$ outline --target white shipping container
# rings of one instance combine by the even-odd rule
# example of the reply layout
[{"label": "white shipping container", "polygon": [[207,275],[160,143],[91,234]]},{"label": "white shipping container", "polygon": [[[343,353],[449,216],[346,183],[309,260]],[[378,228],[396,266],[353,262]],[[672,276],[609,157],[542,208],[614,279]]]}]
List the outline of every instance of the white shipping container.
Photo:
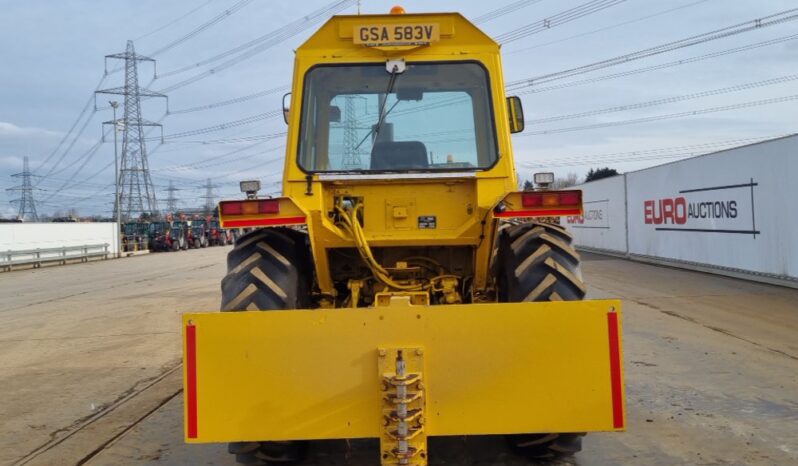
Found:
[{"label": "white shipping container", "polygon": [[117,241],[118,229],[116,223],[0,223],[0,252],[66,247],[109,243],[108,252],[114,255],[117,251]]},{"label": "white shipping container", "polygon": [[582,216],[571,216],[563,218],[563,223],[574,235],[575,245],[619,253],[626,253],[626,221],[624,176],[616,176],[587,183],[577,187],[583,191],[583,198],[584,212]]},{"label": "white shipping container", "polygon": [[798,278],[798,218],[794,213],[798,192],[798,137],[792,136],[693,158],[627,174],[629,253],[746,271],[790,279]]}]

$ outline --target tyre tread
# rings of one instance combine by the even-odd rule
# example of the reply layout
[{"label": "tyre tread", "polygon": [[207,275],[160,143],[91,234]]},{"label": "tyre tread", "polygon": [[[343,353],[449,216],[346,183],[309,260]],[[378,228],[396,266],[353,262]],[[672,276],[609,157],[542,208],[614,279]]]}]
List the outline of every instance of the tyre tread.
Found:
[{"label": "tyre tread", "polygon": [[[586,288],[581,278],[579,255],[572,245],[573,236],[559,225],[535,222],[503,225],[499,233],[498,250],[495,255],[494,268],[499,288],[499,301],[507,302],[582,300],[585,296]],[[534,460],[548,459],[571,455],[581,450],[582,433],[546,434],[515,434],[507,437],[513,449],[521,455]]]}]

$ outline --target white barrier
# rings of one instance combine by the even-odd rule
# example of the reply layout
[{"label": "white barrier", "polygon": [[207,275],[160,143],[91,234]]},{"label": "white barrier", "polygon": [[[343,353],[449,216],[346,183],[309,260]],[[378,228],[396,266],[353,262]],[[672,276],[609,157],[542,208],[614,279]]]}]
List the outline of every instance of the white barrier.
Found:
[{"label": "white barrier", "polygon": [[108,251],[112,255],[116,255],[118,240],[118,229],[116,223],[0,223],[0,252],[25,250],[42,249],[108,243],[109,247]]},{"label": "white barrier", "polygon": [[584,212],[583,216],[565,217],[564,222],[565,226],[573,232],[576,245],[620,253],[627,253],[625,191],[624,176],[615,176],[582,185]]},{"label": "white barrier", "polygon": [[[798,215],[794,215],[794,205],[798,197],[798,134],[671,163],[581,185],[585,206],[585,218],[566,218],[565,223],[573,232],[577,246],[620,253],[632,258],[667,263],[684,267],[738,276],[742,274],[758,280],[798,286]],[[616,211],[624,205],[626,213],[622,222]]]}]

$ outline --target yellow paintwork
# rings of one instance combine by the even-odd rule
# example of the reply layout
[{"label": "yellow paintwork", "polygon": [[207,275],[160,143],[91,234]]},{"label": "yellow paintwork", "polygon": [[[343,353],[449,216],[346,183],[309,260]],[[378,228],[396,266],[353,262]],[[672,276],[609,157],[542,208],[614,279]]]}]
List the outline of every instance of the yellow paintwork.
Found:
[{"label": "yellow paintwork", "polygon": [[[373,308],[331,309],[336,303],[327,250],[356,247],[372,271],[404,267],[400,264],[372,264],[371,248],[423,246],[467,246],[473,249],[472,297],[493,300],[488,270],[498,225],[495,209],[515,206],[517,196],[507,196],[518,188],[498,44],[457,13],[431,14],[334,16],[296,51],[282,191],[279,213],[221,217],[222,226],[264,221],[261,226],[305,223],[310,238],[320,310],[185,313],[186,440],[193,443],[378,437],[388,449],[390,426],[384,423],[385,397],[382,381],[392,373],[386,356],[401,348],[415,351],[407,368],[423,377],[423,398],[416,403],[424,408],[422,436],[609,431],[624,429],[622,366],[612,375],[607,321],[621,318],[619,301],[462,304],[460,278],[442,274],[429,290],[392,284],[374,295]],[[307,174],[297,164],[304,77],[311,68],[322,64],[374,64],[399,59],[408,63],[476,61],[486,69],[490,79],[491,108],[478,108],[475,119],[494,118],[498,159],[492,167],[468,172]],[[433,25],[424,43],[398,41],[396,32],[386,40],[371,42],[355,35],[370,24],[382,31],[409,25]],[[356,306],[367,277],[349,279],[350,305]],[[337,225],[334,219],[345,197],[354,206],[348,217],[339,215]],[[419,228],[419,216],[436,216],[435,229]],[[431,291],[450,305],[429,306]],[[330,112],[318,112],[321,128]],[[323,144],[317,158],[328,160]],[[424,438],[419,437],[416,446],[423,449]]]},{"label": "yellow paintwork", "polygon": [[[333,294],[333,284],[328,269],[327,248],[352,247],[352,239],[325,215],[333,207],[333,196],[345,194],[364,198],[365,237],[372,247],[420,245],[475,245],[475,287],[482,288],[486,285],[487,267],[492,247],[495,228],[491,210],[507,193],[516,190],[517,183],[511,145],[503,78],[498,44],[457,13],[439,14],[334,16],[296,51],[292,93],[293,109],[290,113],[282,195],[292,198],[308,218],[308,226],[319,288],[324,293]],[[408,62],[476,60],[486,68],[490,77],[491,94],[500,160],[490,169],[443,180],[434,174],[425,179],[404,176],[391,179],[334,180],[322,181],[318,175],[312,175],[312,194],[308,194],[307,174],[296,164],[302,97],[305,73],[312,67],[321,64],[366,63],[384,63],[387,59],[403,58]],[[354,43],[353,32],[356,26],[371,24],[379,25],[428,24],[438,24],[440,40],[424,46],[402,46],[368,47]],[[417,229],[416,220],[418,215],[438,215],[438,229]],[[393,216],[394,207],[404,208],[407,214],[405,218]]]},{"label": "yellow paintwork", "polygon": [[424,357],[425,429],[427,436],[547,432],[578,432],[622,430],[613,426],[608,328],[608,312],[617,312],[620,320],[619,301],[599,301],[421,306],[402,305],[400,300],[389,307],[366,309],[191,313],[183,316],[183,323],[194,325],[196,337],[197,405],[197,437],[185,439],[190,442],[216,442],[258,440],[320,439],[380,437],[382,429],[381,377],[378,371],[378,348],[422,348]]}]

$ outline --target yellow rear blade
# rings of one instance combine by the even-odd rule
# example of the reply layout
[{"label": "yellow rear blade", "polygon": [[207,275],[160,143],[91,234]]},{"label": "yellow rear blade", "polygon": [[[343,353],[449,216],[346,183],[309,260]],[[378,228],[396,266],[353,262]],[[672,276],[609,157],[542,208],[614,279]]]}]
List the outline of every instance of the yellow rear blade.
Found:
[{"label": "yellow rear blade", "polygon": [[611,300],[540,303],[470,304],[439,306],[407,306],[369,309],[191,313],[183,315],[184,337],[185,434],[187,442],[212,442],[380,437],[381,429],[381,379],[378,369],[378,347],[423,348],[426,407],[425,433],[432,436],[486,434],[577,432],[625,430],[620,302]]}]

